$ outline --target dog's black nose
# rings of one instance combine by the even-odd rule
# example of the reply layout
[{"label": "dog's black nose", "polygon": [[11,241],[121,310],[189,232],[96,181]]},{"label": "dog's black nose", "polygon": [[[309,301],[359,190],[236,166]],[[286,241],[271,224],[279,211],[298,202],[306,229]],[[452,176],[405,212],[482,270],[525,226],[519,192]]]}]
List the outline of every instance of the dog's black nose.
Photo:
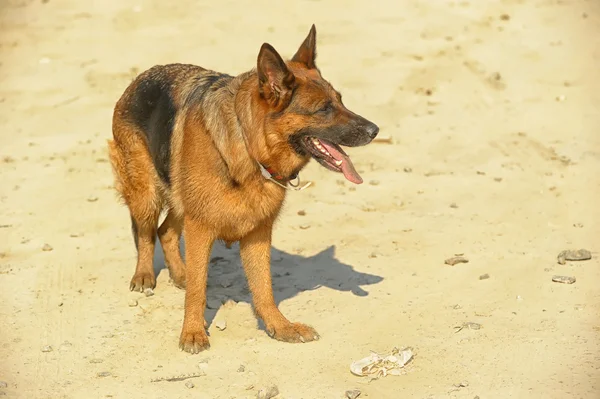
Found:
[{"label": "dog's black nose", "polygon": [[369,137],[372,139],[376,137],[379,131],[379,127],[376,124],[372,123],[368,123],[370,124],[366,125],[365,130]]}]

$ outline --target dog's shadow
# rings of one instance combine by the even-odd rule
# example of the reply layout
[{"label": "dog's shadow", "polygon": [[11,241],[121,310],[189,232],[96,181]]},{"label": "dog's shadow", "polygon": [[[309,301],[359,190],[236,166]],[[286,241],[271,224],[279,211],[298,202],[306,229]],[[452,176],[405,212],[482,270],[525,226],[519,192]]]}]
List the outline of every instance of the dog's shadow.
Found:
[{"label": "dog's shadow", "polygon": [[[330,246],[316,254],[308,257],[290,254],[275,248],[271,249],[271,271],[274,296],[277,304],[296,295],[301,292],[326,287],[340,291],[346,291],[358,296],[367,296],[368,292],[364,290],[361,286],[379,283],[384,279],[380,276],[355,271],[352,266],[341,262],[335,258],[335,246]],[[241,263],[238,244],[234,245],[229,249],[220,243],[215,243],[211,256],[209,272],[207,295],[207,308],[205,314],[206,321],[210,324],[214,318],[219,307],[226,299],[232,299],[238,302],[252,303],[251,297],[244,272]],[[164,267],[164,257],[160,243],[157,242],[154,257],[154,265],[156,276]],[[184,256],[184,241],[182,238],[180,245],[180,253]],[[261,328],[265,327],[260,323]]]}]

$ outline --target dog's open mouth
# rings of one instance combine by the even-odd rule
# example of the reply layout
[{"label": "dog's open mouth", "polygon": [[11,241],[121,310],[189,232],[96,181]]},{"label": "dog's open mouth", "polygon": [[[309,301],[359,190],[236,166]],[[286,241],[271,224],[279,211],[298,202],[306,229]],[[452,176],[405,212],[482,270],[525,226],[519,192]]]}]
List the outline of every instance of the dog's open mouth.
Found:
[{"label": "dog's open mouth", "polygon": [[304,145],[311,154],[320,164],[329,169],[336,172],[342,173],[347,180],[356,184],[361,184],[363,181],[361,177],[355,169],[352,162],[347,154],[342,149],[339,145],[324,140],[309,136],[304,138]]}]

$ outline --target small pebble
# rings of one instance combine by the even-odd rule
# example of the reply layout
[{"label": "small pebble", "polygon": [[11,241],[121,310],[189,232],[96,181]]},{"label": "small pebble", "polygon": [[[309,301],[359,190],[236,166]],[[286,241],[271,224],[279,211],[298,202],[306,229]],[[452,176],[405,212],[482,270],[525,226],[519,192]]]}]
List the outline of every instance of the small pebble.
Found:
[{"label": "small pebble", "polygon": [[410,173],[412,172],[412,168],[408,167],[404,167],[404,169],[403,169],[405,173]]},{"label": "small pebble", "polygon": [[307,213],[303,210],[300,210],[296,213],[300,216],[305,216],[306,214]]},{"label": "small pebble", "polygon": [[138,305],[138,301],[134,299],[133,299],[129,301],[128,304],[129,307],[136,307]]},{"label": "small pebble", "polygon": [[467,387],[469,386],[469,383],[466,381],[463,381],[457,384],[453,384],[458,388]]},{"label": "small pebble", "polygon": [[278,395],[279,393],[278,387],[275,385],[273,385],[267,388],[260,389],[257,394],[257,399],[270,399]]},{"label": "small pebble", "polygon": [[486,273],[487,274],[484,274],[479,276],[479,280],[483,280],[491,278],[490,277],[490,275]]},{"label": "small pebble", "polygon": [[154,294],[153,289],[151,288],[146,288],[144,291],[145,296],[148,297],[153,296]]},{"label": "small pebble", "polygon": [[0,381],[0,388],[7,388],[8,386],[7,382],[3,381]]},{"label": "small pebble", "polygon": [[301,230],[302,229],[305,230],[310,228],[311,227],[310,224],[303,224],[299,226]]},{"label": "small pebble", "polygon": [[468,263],[469,261],[468,259],[462,256],[454,256],[456,257],[449,258],[445,260],[445,264],[447,264],[451,266],[453,266],[460,263]]},{"label": "small pebble", "polygon": [[241,373],[245,371],[245,367],[244,365],[240,365],[237,370],[237,372]]},{"label": "small pebble", "polygon": [[42,250],[43,251],[52,251],[53,249],[54,248],[50,245],[46,243],[46,244],[43,245]]},{"label": "small pebble", "polygon": [[567,276],[560,276],[556,275],[552,277],[552,281],[554,282],[566,284],[572,284],[576,282],[576,278],[575,277]]},{"label": "small pebble", "polygon": [[565,250],[560,252],[557,257],[557,262],[560,264],[564,264],[568,261],[581,261],[588,260],[592,258],[591,251],[584,249],[579,249],[577,250]]},{"label": "small pebble", "polygon": [[90,202],[96,202],[98,199],[99,198],[95,196],[91,196],[87,198],[87,201]]},{"label": "small pebble", "polygon": [[218,320],[220,321],[216,321],[215,326],[221,331],[225,330],[227,326],[227,322],[224,320]]},{"label": "small pebble", "polygon": [[500,177],[496,177],[495,176],[494,181],[499,182],[500,182],[504,179]]},{"label": "small pebble", "polygon": [[50,352],[54,351],[53,350],[52,346],[48,345],[43,347],[42,347],[41,351],[46,353]]},{"label": "small pebble", "polygon": [[191,389],[195,387],[196,386],[192,383],[194,382],[188,381],[185,383],[185,387],[189,389]]},{"label": "small pebble", "polygon": [[103,359],[99,359],[95,358],[96,359],[92,359],[88,362],[95,364],[98,364],[103,362]]},{"label": "small pebble", "polygon": [[500,17],[501,20],[506,21],[510,20],[510,16],[507,14],[502,14]]},{"label": "small pebble", "polygon": [[450,207],[455,209],[459,207],[458,206],[456,203],[452,203],[451,202]]},{"label": "small pebble", "polygon": [[393,140],[392,137],[388,136],[387,137],[383,136],[378,136],[372,140],[374,144],[375,143],[378,143],[393,144]]},{"label": "small pebble", "polygon": [[361,391],[359,390],[349,390],[345,392],[345,394],[346,398],[350,399],[354,399],[358,398],[361,394]]},{"label": "small pebble", "polygon": [[377,180],[371,180],[369,183],[370,185],[375,186],[379,185],[381,183]]},{"label": "small pebble", "polygon": [[521,295],[517,295],[516,299],[519,301],[522,301],[523,299]]},{"label": "small pebble", "polygon": [[111,375],[111,373],[106,371],[102,372],[97,373],[97,377],[101,378],[106,377],[112,376]]}]

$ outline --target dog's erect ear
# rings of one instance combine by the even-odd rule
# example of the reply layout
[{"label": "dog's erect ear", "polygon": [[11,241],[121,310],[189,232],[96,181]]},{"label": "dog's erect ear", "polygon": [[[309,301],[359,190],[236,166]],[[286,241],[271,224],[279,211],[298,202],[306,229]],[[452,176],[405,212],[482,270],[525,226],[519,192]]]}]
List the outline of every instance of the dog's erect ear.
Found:
[{"label": "dog's erect ear", "polygon": [[292,59],[293,62],[297,62],[305,64],[309,69],[315,68],[316,50],[316,28],[314,24],[313,24],[310,31],[308,35]]},{"label": "dog's erect ear", "polygon": [[257,61],[257,71],[259,82],[259,89],[263,97],[274,106],[286,101],[290,96],[295,84],[295,76],[290,72],[282,58],[272,46],[265,42],[260,49]]}]

